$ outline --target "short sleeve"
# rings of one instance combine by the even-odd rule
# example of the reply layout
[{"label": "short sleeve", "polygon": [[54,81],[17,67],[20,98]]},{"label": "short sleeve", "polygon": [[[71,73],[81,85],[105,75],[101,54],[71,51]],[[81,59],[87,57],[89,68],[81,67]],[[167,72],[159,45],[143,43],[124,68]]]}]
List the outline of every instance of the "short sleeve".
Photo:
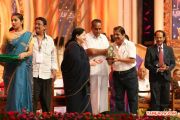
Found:
[{"label": "short sleeve", "polygon": [[129,56],[131,58],[135,58],[136,60],[136,48],[134,43],[132,42],[130,42],[128,46]]}]

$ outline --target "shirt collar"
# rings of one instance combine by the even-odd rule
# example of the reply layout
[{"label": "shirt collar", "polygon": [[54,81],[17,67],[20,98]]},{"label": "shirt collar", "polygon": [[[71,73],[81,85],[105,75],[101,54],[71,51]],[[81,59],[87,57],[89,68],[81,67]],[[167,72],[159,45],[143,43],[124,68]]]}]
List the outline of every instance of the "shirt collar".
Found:
[{"label": "shirt collar", "polygon": [[93,36],[92,37],[96,39],[97,38],[102,38],[102,35],[101,34],[97,37],[94,35],[92,31],[89,33]]},{"label": "shirt collar", "polygon": [[[121,45],[126,45],[128,41],[127,39],[126,39],[126,37]],[[116,44],[117,49],[118,47],[118,45]]]},{"label": "shirt collar", "polygon": [[[48,34],[44,33],[44,39],[47,39],[47,35]],[[34,32],[33,37],[37,37],[37,34],[35,33]]]},{"label": "shirt collar", "polygon": [[157,45],[157,48],[161,47],[163,50],[163,43],[162,45],[158,46],[160,45]]},{"label": "shirt collar", "polygon": [[128,40],[125,38],[122,44],[127,44],[129,40]]}]

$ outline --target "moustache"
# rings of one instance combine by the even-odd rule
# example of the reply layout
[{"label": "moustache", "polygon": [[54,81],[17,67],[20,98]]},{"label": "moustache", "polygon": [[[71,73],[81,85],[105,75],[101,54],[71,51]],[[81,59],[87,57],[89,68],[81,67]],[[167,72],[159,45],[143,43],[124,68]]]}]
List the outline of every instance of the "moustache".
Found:
[{"label": "moustache", "polygon": [[120,37],[114,37],[115,41],[117,39],[120,39]]}]

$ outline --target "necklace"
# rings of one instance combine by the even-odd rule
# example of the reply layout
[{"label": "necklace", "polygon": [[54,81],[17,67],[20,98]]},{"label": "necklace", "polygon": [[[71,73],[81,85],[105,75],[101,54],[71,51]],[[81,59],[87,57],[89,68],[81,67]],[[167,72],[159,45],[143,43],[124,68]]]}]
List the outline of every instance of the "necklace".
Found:
[{"label": "necklace", "polygon": [[14,32],[16,31],[13,32],[13,33],[18,36],[22,35],[25,31],[23,30],[21,31]]}]

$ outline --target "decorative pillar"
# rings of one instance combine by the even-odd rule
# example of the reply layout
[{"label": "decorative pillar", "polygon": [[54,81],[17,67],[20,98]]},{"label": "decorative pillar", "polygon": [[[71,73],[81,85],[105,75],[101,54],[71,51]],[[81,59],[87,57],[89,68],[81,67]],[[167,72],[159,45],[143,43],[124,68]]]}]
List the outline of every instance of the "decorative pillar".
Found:
[{"label": "decorative pillar", "polygon": [[132,22],[131,20],[132,28],[132,33],[131,34],[132,38],[131,36],[132,40],[134,40],[135,43],[138,43],[138,31],[137,33],[138,30],[137,25],[138,27],[137,22],[138,24],[137,19],[138,19],[137,16],[138,15],[137,12],[138,7],[137,6],[137,0],[133,0],[132,3],[132,10],[131,8],[132,14]]},{"label": "decorative pillar", "polygon": [[164,0],[154,0],[154,28],[155,32],[157,30],[163,30],[164,28]]},{"label": "decorative pillar", "polygon": [[125,28],[126,33],[133,42],[137,43],[137,0],[118,0],[118,25],[119,25]]}]

